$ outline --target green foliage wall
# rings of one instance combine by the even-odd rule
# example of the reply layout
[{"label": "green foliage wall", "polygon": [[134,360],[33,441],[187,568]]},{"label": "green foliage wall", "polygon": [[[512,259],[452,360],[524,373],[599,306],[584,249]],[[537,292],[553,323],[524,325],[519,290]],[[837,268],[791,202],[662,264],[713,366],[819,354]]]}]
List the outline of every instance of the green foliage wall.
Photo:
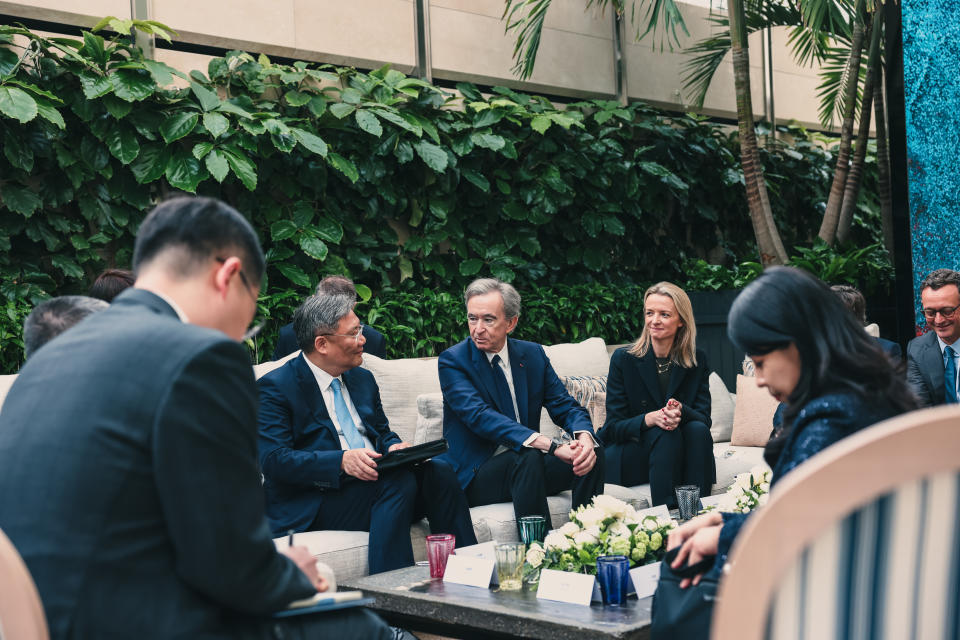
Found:
[{"label": "green foliage wall", "polygon": [[[7,306],[0,318],[0,370],[13,371],[19,364],[18,326],[26,308],[45,296],[83,292],[96,274],[107,266],[128,267],[136,227],[155,201],[183,191],[222,198],[250,217],[267,250],[268,268],[260,314],[270,322],[255,347],[257,360],[268,356],[275,330],[323,275],[347,272],[388,316],[389,292],[430,290],[458,297],[463,285],[477,275],[496,275],[527,291],[556,284],[644,282],[682,278],[683,266],[691,257],[736,263],[755,254],[733,132],[693,116],[669,116],[638,103],[626,108],[607,101],[580,102],[558,111],[545,99],[498,88],[487,98],[470,85],[459,85],[462,102],[421,81],[386,68],[369,73],[326,65],[280,65],[236,51],[212,60],[206,72],[183,73],[147,58],[126,43],[86,32],[82,39],[41,37],[21,28],[0,26],[0,295]],[[816,232],[828,183],[830,154],[795,129],[796,145],[769,150],[764,157],[777,217],[788,243],[807,243]],[[412,356],[443,333],[427,324],[398,339]],[[859,240],[873,239],[870,202],[863,206]],[[172,89],[175,76],[189,86]]]}]

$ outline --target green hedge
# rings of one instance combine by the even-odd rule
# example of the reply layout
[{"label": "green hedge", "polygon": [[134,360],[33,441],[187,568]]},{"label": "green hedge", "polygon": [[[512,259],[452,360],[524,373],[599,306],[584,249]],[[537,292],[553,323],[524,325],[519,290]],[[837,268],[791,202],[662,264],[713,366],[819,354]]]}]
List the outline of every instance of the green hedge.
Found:
[{"label": "green hedge", "polygon": [[[625,108],[608,101],[579,102],[557,110],[545,99],[497,87],[486,97],[471,85],[458,85],[462,100],[387,67],[370,73],[327,65],[280,65],[236,51],[212,60],[206,72],[183,73],[146,58],[126,41],[84,32],[83,39],[44,38],[18,27],[0,27],[0,290],[7,312],[0,319],[0,371],[15,370],[20,361],[17,326],[27,308],[46,296],[82,292],[103,267],[127,267],[137,226],[154,202],[182,190],[222,198],[249,216],[261,237],[269,263],[260,314],[271,321],[253,356],[261,360],[273,341],[271,331],[287,320],[296,304],[325,274],[347,273],[389,313],[393,291],[459,292],[472,277],[490,274],[514,282],[523,292],[554,285],[681,280],[690,259],[735,265],[755,255],[733,131],[690,115],[669,115],[638,103]],[[828,187],[831,154],[794,127],[795,144],[764,151],[774,210],[788,244],[808,244],[815,235]],[[865,194],[857,219],[854,243],[873,243],[879,227],[875,203]],[[448,331],[439,327],[407,338],[402,354],[418,355]],[[187,88],[169,88],[176,76]]]}]

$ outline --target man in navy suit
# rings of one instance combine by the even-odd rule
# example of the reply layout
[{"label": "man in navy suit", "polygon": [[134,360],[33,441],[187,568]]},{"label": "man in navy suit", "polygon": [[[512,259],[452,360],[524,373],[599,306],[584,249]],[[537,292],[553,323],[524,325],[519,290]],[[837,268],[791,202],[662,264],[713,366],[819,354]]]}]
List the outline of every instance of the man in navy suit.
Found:
[{"label": "man in navy suit", "polygon": [[[356,297],[356,291],[354,283],[344,276],[336,275],[326,277],[317,284],[315,295],[350,295]],[[272,360],[276,361],[300,349],[294,329],[293,321],[280,329]],[[362,335],[365,340],[364,352],[382,359],[386,359],[386,344],[385,337],[379,331],[365,324],[362,329]]]},{"label": "man in navy suit", "polygon": [[269,519],[274,533],[331,529],[369,531],[368,560],[371,574],[412,565],[414,561],[409,530],[412,521],[426,513],[433,531],[455,534],[458,546],[477,544],[467,504],[450,465],[434,459],[413,470],[404,467],[378,473],[376,460],[389,451],[410,446],[389,428],[373,374],[360,367],[365,341],[351,295],[318,295],[308,298],[294,313],[294,327],[303,353],[260,379],[259,447]]},{"label": "man in navy suit", "polygon": [[[596,441],[587,411],[571,397],[553,369],[541,345],[507,338],[517,325],[521,298],[513,286],[492,278],[475,280],[464,292],[470,337],[440,354],[438,366],[444,401],[444,432],[451,449],[442,457],[453,465],[470,506],[512,501],[516,516],[541,515],[550,523],[547,496],[572,488],[574,509],[603,492],[603,451]],[[570,442],[555,441],[538,433],[541,410],[545,407],[553,421],[573,437]]]},{"label": "man in navy suit", "polygon": [[917,396],[921,406],[931,406],[943,404],[953,404],[958,402],[958,377],[960,346],[957,341],[960,336],[960,273],[950,269],[939,269],[930,273],[921,284],[921,302],[927,325],[930,331],[911,340],[907,347],[907,379]]},{"label": "man in navy suit", "polygon": [[830,288],[841,300],[844,304],[858,319],[868,333],[874,337],[878,344],[894,364],[900,364],[902,357],[902,349],[898,343],[879,337],[879,330],[876,324],[867,325],[866,312],[866,302],[862,293],[854,287],[849,285],[834,285]]}]

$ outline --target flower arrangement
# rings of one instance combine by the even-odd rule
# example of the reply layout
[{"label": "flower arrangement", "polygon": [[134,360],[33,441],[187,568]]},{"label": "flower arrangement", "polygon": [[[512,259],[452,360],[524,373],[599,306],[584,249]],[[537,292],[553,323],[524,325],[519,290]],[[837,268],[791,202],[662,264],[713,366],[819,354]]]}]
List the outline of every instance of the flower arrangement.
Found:
[{"label": "flower arrangement", "polygon": [[[750,472],[737,475],[733,484],[719,502],[716,509],[722,512],[735,513],[748,513],[759,506],[766,504],[769,495],[772,472],[767,468],[760,466],[754,466]],[[703,511],[713,510],[713,506]]]},{"label": "flower arrangement", "polygon": [[570,511],[570,521],[547,535],[543,544],[534,541],[527,552],[523,570],[525,580],[535,582],[543,568],[596,575],[596,558],[603,555],[623,555],[628,558],[631,567],[659,561],[665,553],[666,538],[670,530],[677,526],[675,521],[648,516],[640,518],[634,508],[623,501],[608,495],[595,496],[591,504]]}]

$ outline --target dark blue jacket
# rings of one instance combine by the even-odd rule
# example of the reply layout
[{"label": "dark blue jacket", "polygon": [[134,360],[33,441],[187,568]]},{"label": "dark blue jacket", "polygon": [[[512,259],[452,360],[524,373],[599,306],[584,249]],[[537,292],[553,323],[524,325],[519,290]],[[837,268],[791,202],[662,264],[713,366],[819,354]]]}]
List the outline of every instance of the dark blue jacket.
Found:
[{"label": "dark blue jacket", "polygon": [[[323,499],[323,490],[337,490],[345,477],[340,468],[343,453],[337,431],[328,413],[315,377],[302,354],[259,379],[260,402],[259,413],[259,453],[267,504],[267,515],[274,533],[307,530],[318,512]],[[372,373],[358,366],[342,374],[342,378],[362,422],[368,438],[379,453],[385,454],[390,445],[401,442],[400,436],[390,430],[381,404],[379,390]]]},{"label": "dark blue jacket", "polygon": [[[293,322],[280,328],[277,342],[271,359],[276,361],[300,349],[293,327]],[[384,335],[369,325],[363,325],[362,334],[366,341],[364,345],[364,352],[378,357],[382,359],[386,359],[386,343]]]},{"label": "dark blue jacket", "polygon": [[491,367],[485,353],[478,350],[471,339],[467,339],[441,353],[438,363],[439,377],[444,400],[443,429],[450,448],[441,458],[453,465],[462,489],[467,487],[481,465],[492,456],[500,444],[518,452],[531,433],[539,432],[541,410],[546,408],[553,422],[572,434],[579,431],[594,433],[589,416],[585,409],[572,398],[552,367],[541,345],[508,338],[508,353],[519,415],[519,423],[503,414],[513,407],[497,407],[495,384]]}]

